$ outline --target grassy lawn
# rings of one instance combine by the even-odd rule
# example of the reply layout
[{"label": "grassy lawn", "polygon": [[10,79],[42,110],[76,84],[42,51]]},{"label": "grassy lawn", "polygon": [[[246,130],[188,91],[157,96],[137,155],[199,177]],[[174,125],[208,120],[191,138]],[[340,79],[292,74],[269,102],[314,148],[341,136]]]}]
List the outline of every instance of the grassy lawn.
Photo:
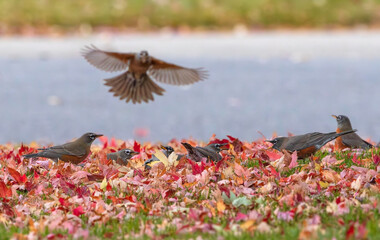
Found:
[{"label": "grassy lawn", "polygon": [[[253,142],[221,140],[229,143],[229,149],[222,152],[223,159],[219,164],[190,162],[184,158],[178,161],[172,156],[155,165],[149,170],[144,170],[143,162],[159,149],[158,145],[150,143],[142,144],[118,141],[108,141],[103,137],[103,145],[93,146],[92,153],[80,167],[62,162],[54,164],[48,160],[23,160],[22,155],[34,151],[41,146],[34,144],[28,146],[0,145],[0,239],[35,237],[54,239],[101,239],[105,238],[116,239],[195,239],[199,237],[206,239],[376,239],[380,230],[380,179],[379,168],[380,156],[377,148],[362,152],[354,151],[334,152],[330,144],[311,158],[296,161],[296,157],[267,148],[271,145],[261,140]],[[105,155],[111,151],[127,147],[141,152],[124,167],[105,159]],[[180,142],[173,140],[167,144],[172,146],[177,153],[186,153]]]},{"label": "grassy lawn", "polygon": [[239,25],[243,25],[250,28],[311,28],[350,27],[360,25],[379,26],[380,20],[380,0],[238,0],[234,1],[226,0],[114,0],[107,1],[101,0],[10,0],[0,0],[0,29],[20,29],[26,27],[34,27],[38,28],[53,27],[63,29],[78,29],[82,27],[100,27],[109,26],[119,28],[129,28],[137,30],[156,30],[164,27],[197,29],[204,30],[227,30]]}]

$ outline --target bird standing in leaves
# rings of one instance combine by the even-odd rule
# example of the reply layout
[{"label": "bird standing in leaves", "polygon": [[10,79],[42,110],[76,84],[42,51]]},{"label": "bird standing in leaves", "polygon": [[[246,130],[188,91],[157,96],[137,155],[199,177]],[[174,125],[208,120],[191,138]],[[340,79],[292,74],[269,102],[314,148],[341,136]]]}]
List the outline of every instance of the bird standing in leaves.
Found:
[{"label": "bird standing in leaves", "polygon": [[155,83],[153,80],[164,83],[176,85],[188,85],[206,79],[208,75],[206,71],[200,68],[196,69],[186,68],[160,60],[149,55],[147,51],[142,51],[139,53],[122,53],[103,51],[93,46],[87,46],[83,49],[82,54],[87,61],[94,66],[104,71],[111,72],[126,70],[127,71],[116,77],[105,79],[106,85],[111,87],[110,92],[114,92],[114,96],[119,97],[122,101],[124,99],[128,102],[136,103],[147,102],[154,99],[153,94],[162,95],[165,90]]},{"label": "bird standing in leaves", "polygon": [[114,161],[120,165],[127,165],[129,159],[130,159],[137,154],[139,153],[129,149],[122,149],[119,151],[107,154],[107,159],[110,159]]},{"label": "bird standing in leaves", "polygon": [[334,132],[326,133],[322,133],[316,132],[299,135],[288,137],[278,137],[272,140],[266,140],[274,145],[271,147],[277,150],[281,151],[284,149],[290,152],[297,151],[297,155],[300,159],[309,157],[317,151],[326,144],[340,136],[352,133],[357,130],[350,130],[344,132],[338,133]]},{"label": "bird standing in leaves", "polygon": [[222,156],[218,153],[222,150],[221,147],[226,145],[228,143],[221,144],[217,143],[211,144],[205,147],[194,147],[188,143],[182,142],[181,144],[187,149],[188,153],[188,158],[196,162],[198,162],[202,160],[202,158],[205,158],[214,162],[219,162],[222,158]]},{"label": "bird standing in leaves", "polygon": [[[145,169],[147,170],[151,169],[152,165],[154,162],[158,162],[160,161],[157,157],[153,155],[152,158],[149,159],[144,162]],[[161,144],[160,149],[161,147],[162,151],[166,157],[170,157],[168,156],[175,151],[174,150],[171,146],[162,146]],[[177,159],[178,160],[182,157],[178,156]]]},{"label": "bird standing in leaves", "polygon": [[[373,147],[373,145],[367,142],[361,138],[355,133],[351,133],[353,134],[348,134],[340,137],[336,139],[335,144],[335,150],[341,150],[347,148],[355,148],[368,149]],[[336,120],[338,125],[336,131],[338,133],[345,131],[352,130],[352,127],[349,119],[347,116],[341,115],[335,116],[337,115],[332,115]]]},{"label": "bird standing in leaves", "polygon": [[62,145],[55,146],[43,149],[37,149],[41,152],[30,154],[23,155],[24,158],[42,157],[51,159],[56,162],[59,160],[66,162],[69,162],[74,164],[78,164],[84,160],[89,154],[91,145],[95,139],[104,135],[100,134],[90,133],[86,133],[79,138],[72,142],[67,143]]}]

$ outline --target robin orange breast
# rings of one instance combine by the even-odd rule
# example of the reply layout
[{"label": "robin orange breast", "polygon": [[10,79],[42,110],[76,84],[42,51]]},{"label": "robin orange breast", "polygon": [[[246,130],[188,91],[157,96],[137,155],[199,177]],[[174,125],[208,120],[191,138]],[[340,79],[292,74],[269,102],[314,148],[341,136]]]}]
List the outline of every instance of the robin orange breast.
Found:
[{"label": "robin orange breast", "polygon": [[130,159],[135,155],[139,153],[129,149],[122,149],[119,151],[107,154],[107,159],[110,159],[121,165],[127,165],[129,159]]},{"label": "robin orange breast", "polygon": [[266,140],[273,144],[273,148],[280,151],[284,149],[290,152],[297,151],[297,155],[300,159],[309,157],[317,151],[326,144],[340,136],[348,134],[353,132],[357,130],[351,130],[339,133],[334,132],[326,133],[322,133],[316,132],[299,135],[288,137],[279,137],[272,140]]},{"label": "robin orange breast", "polygon": [[222,158],[222,157],[219,153],[222,149],[220,148],[224,146],[228,143],[220,144],[218,143],[210,144],[205,147],[194,147],[188,143],[182,142],[181,144],[185,147],[188,152],[188,153],[187,157],[192,160],[196,162],[198,162],[202,160],[202,158],[205,158],[214,162],[219,162]]},{"label": "robin orange breast", "polygon": [[30,154],[23,155],[24,158],[42,157],[51,159],[56,162],[59,160],[66,162],[70,162],[74,164],[78,164],[84,160],[89,154],[91,145],[96,138],[103,136],[102,134],[86,133],[79,138],[72,142],[67,143],[62,145],[55,146],[43,149],[37,149],[41,152]]},{"label": "robin orange breast", "polygon": [[147,51],[142,51],[139,53],[122,53],[102,51],[94,46],[88,46],[83,49],[82,54],[87,61],[94,66],[102,70],[110,72],[121,71],[127,69],[127,71],[113,78],[105,79],[106,85],[111,87],[110,92],[114,92],[114,96],[120,97],[120,101],[124,99],[128,102],[136,103],[147,102],[154,99],[153,94],[162,95],[165,90],[157,85],[153,80],[164,83],[176,85],[188,85],[206,79],[208,75],[206,71],[200,68],[196,69],[186,68],[157,59],[149,55]]},{"label": "robin orange breast", "polygon": [[[368,149],[373,147],[373,145],[360,138],[360,136],[355,133],[351,133],[337,138],[335,142],[335,150],[341,150],[345,148],[355,148]],[[352,130],[351,122],[347,116],[341,115],[335,116],[337,115],[331,115],[336,119],[338,127],[337,128],[336,132],[339,133],[345,131]]]}]

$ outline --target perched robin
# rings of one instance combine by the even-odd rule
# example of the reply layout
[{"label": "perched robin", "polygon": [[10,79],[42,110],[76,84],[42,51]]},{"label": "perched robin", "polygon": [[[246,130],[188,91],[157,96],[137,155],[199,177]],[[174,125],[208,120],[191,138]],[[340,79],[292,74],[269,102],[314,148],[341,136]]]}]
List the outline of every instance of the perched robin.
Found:
[{"label": "perched robin", "polygon": [[272,148],[277,149],[275,150],[281,151],[284,149],[290,152],[297,151],[297,155],[300,159],[308,157],[313,154],[326,144],[340,136],[348,134],[357,131],[355,130],[349,130],[344,132],[338,133],[334,132],[326,133],[322,133],[316,132],[299,135],[288,137],[278,137],[272,140],[265,140],[273,144]]},{"label": "perched robin", "polygon": [[198,162],[202,160],[202,158],[205,158],[214,162],[219,162],[222,158],[222,157],[219,153],[222,149],[220,148],[228,143],[220,144],[218,143],[210,144],[205,147],[194,147],[188,143],[182,142],[181,144],[187,149],[188,153],[188,158],[194,161]]},{"label": "perched robin", "polygon": [[[153,155],[152,158],[149,159],[144,162],[145,169],[147,170],[151,169],[152,163],[155,162],[160,161],[157,157]],[[170,157],[168,156],[175,151],[174,150],[171,146],[165,146],[161,145],[160,147],[162,150],[162,151],[166,157]],[[178,160],[182,157],[178,155],[177,160]]]},{"label": "perched robin", "polygon": [[51,159],[56,162],[59,160],[66,162],[70,162],[74,164],[78,164],[84,160],[89,154],[91,145],[95,139],[104,135],[100,134],[90,133],[86,133],[79,138],[72,142],[67,143],[62,145],[55,146],[43,149],[38,149],[40,152],[32,154],[23,155],[24,158],[42,157]]},{"label": "perched robin", "polygon": [[107,154],[107,159],[110,159],[121,165],[126,165],[129,159],[133,157],[135,155],[139,153],[129,149],[122,149],[122,150],[115,152]]},{"label": "perched robin", "polygon": [[[368,149],[373,147],[373,145],[367,142],[361,138],[356,133],[352,133],[352,134],[345,135],[341,137],[338,137],[335,142],[335,150],[341,150],[347,148],[355,148]],[[353,130],[349,119],[347,116],[341,115],[335,116],[337,115],[332,115],[336,120],[338,125],[336,131],[338,133],[349,130]]]},{"label": "perched robin", "polygon": [[165,90],[156,84],[153,80],[164,83],[176,85],[188,85],[206,79],[209,73],[201,68],[196,69],[186,68],[157,59],[149,55],[147,51],[142,51],[139,53],[122,53],[102,51],[94,46],[86,46],[82,52],[83,57],[92,65],[102,70],[109,72],[121,71],[127,69],[127,71],[113,78],[105,79],[106,85],[111,87],[110,92],[114,92],[114,96],[120,97],[120,101],[124,99],[128,102],[136,103],[147,102],[154,99],[153,94],[162,95]]}]

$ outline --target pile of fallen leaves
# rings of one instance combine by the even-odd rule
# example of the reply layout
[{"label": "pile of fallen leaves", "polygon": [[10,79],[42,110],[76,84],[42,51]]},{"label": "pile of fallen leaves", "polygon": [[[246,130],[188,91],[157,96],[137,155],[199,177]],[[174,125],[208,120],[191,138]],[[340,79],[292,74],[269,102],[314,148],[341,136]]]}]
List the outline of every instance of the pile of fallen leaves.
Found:
[{"label": "pile of fallen leaves", "polygon": [[[154,165],[150,170],[145,170],[143,163],[160,149],[158,144],[130,142],[101,138],[102,145],[92,146],[92,152],[81,166],[61,162],[56,163],[45,159],[24,159],[20,156],[41,147],[35,144],[27,146],[0,145],[0,230],[5,238],[24,238],[45,237],[49,239],[62,239],[71,236],[75,238],[166,238],[222,238],[241,237],[304,239],[332,238],[341,239],[365,239],[378,235],[380,218],[379,196],[380,180],[380,157],[377,148],[366,151],[354,150],[334,152],[330,143],[310,159],[297,160],[297,153],[278,152],[262,139],[252,142],[243,142],[230,136],[226,139],[217,139],[213,136],[211,142],[229,143],[229,149],[221,152],[223,160],[216,163],[204,161],[197,163],[183,157],[178,161],[171,156]],[[127,147],[139,152],[125,167],[106,159],[106,154]],[[184,147],[175,139],[166,144],[172,146],[177,154],[186,154]],[[194,145],[204,146],[208,144],[191,140],[182,140]]]}]

